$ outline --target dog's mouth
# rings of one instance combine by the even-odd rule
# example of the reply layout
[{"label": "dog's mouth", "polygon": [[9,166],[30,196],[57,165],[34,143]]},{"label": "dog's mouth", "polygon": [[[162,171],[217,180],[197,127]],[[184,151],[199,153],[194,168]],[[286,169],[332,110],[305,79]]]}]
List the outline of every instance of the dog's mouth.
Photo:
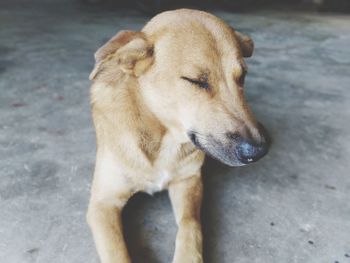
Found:
[{"label": "dog's mouth", "polygon": [[199,133],[194,131],[189,131],[188,135],[192,143],[199,149],[203,151],[210,156],[227,165],[234,167],[246,165],[257,161],[267,154],[269,146],[269,143],[264,140],[259,143],[254,143],[253,141],[245,139],[238,135],[232,136],[232,134],[227,135],[224,143],[219,140],[215,139],[215,137],[211,135],[205,136]]},{"label": "dog's mouth", "polygon": [[[244,164],[240,162],[239,162],[237,158],[235,158],[235,153],[228,154],[228,151],[225,150],[220,143],[216,142],[212,138],[212,136],[207,136],[211,139],[205,139],[204,141],[203,136],[196,132],[193,131],[188,133],[189,137],[191,141],[196,147],[197,148],[201,150],[211,157],[229,166],[234,167],[243,166]],[[218,143],[217,147],[214,145]]]},{"label": "dog's mouth", "polygon": [[188,135],[192,143],[198,148],[204,151],[204,150],[201,144],[198,139],[197,134],[196,132],[192,131],[188,133]]}]

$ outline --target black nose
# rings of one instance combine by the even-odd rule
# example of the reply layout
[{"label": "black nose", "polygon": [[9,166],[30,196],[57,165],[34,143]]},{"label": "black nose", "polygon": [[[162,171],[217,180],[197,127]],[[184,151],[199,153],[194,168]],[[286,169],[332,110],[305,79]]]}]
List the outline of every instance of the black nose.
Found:
[{"label": "black nose", "polygon": [[241,163],[246,164],[252,163],[257,161],[267,154],[269,147],[271,143],[271,139],[267,131],[264,126],[260,123],[259,122],[257,127],[259,132],[260,138],[258,139],[248,138],[244,138],[239,136],[236,140],[237,143],[235,151],[237,158]]},{"label": "black nose", "polygon": [[248,141],[242,141],[237,145],[235,150],[237,155],[238,160],[244,164],[255,162],[264,156],[268,151],[268,145],[267,143],[255,144]]}]

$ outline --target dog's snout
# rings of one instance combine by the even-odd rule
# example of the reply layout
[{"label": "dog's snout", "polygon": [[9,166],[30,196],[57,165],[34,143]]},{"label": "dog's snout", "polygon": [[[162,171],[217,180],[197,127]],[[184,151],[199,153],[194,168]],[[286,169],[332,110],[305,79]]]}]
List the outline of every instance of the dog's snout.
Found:
[{"label": "dog's snout", "polygon": [[270,138],[267,131],[264,126],[259,122],[256,128],[257,130],[257,136],[254,138],[248,135],[244,136],[239,133],[227,133],[226,135],[229,140],[235,145],[234,150],[235,155],[239,162],[243,164],[248,164],[257,161],[267,154],[270,144]]},{"label": "dog's snout", "polygon": [[269,134],[264,126],[259,122],[258,123],[258,129],[260,136],[260,141],[265,144],[266,144],[268,148],[271,143],[271,139],[269,135]]},{"label": "dog's snout", "polygon": [[258,135],[259,139],[258,141],[253,139],[242,139],[238,144],[236,148],[236,153],[238,158],[242,163],[246,164],[258,161],[260,159],[267,154],[269,148],[270,142],[270,138],[268,133],[265,127],[260,123],[258,123],[257,128],[259,136]]},{"label": "dog's snout", "polygon": [[237,155],[238,160],[244,164],[248,164],[254,162],[255,162],[263,157],[267,153],[268,149],[268,147],[266,143],[255,144],[247,141],[241,141],[237,146],[235,150]]}]

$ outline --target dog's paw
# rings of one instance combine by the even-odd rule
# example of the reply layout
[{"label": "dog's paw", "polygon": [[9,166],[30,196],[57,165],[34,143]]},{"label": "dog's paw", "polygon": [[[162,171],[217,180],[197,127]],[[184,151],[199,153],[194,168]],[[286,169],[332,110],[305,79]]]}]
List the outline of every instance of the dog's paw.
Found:
[{"label": "dog's paw", "polygon": [[203,260],[202,255],[198,254],[196,255],[187,255],[183,257],[179,258],[181,257],[177,257],[171,262],[174,263],[203,263]]}]

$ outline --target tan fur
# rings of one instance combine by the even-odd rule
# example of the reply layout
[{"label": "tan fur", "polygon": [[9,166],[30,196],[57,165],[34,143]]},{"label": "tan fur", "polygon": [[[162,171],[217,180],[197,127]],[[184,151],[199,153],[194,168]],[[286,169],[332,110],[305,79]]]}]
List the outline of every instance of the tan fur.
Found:
[{"label": "tan fur", "polygon": [[[168,189],[179,229],[176,241],[176,247],[173,263],[202,263],[202,240],[199,216],[202,196],[202,184],[200,176],[200,170],[204,160],[204,153],[193,145],[186,132],[194,126],[197,130],[220,135],[228,131],[248,132],[258,137],[256,122],[244,100],[242,87],[237,84],[236,77],[241,75],[246,66],[241,56],[251,56],[253,47],[251,39],[241,34],[237,33],[220,19],[204,12],[184,9],[163,13],[152,19],[141,32],[123,31],[119,33],[96,52],[96,65],[89,78],[93,81],[91,91],[91,104],[98,145],[94,178],[91,193],[91,198],[87,218],[93,233],[96,245],[102,263],[131,263],[124,243],[120,216],[122,208],[130,197],[137,191],[153,192]],[[194,78],[208,77],[211,86],[211,90],[202,90],[179,78],[183,76]]]}]

